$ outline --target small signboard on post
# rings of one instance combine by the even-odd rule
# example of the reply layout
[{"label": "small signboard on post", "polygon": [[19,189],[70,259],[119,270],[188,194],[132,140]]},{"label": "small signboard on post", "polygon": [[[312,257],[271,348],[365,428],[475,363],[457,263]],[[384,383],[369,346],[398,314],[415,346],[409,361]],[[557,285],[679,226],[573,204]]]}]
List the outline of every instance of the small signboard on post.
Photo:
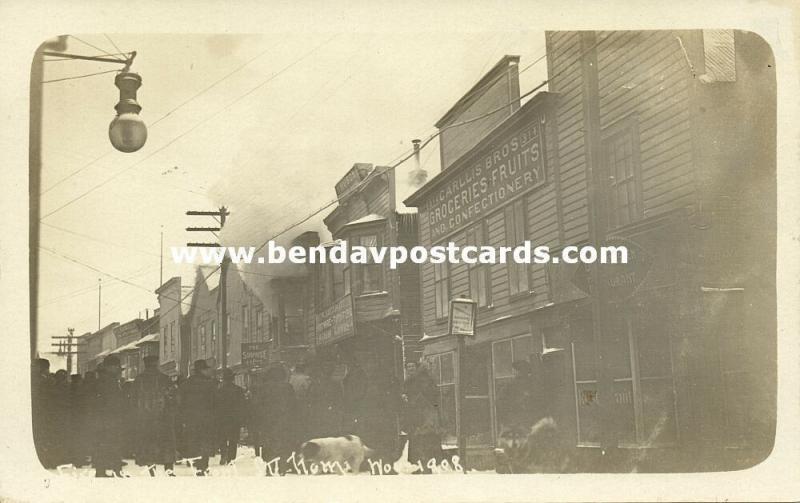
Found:
[{"label": "small signboard on post", "polygon": [[[456,335],[458,342],[457,354],[458,358],[458,383],[457,388],[459,397],[457,401],[458,405],[459,425],[465,425],[465,391],[466,387],[463,381],[464,370],[466,366],[466,338],[476,336],[477,302],[466,298],[450,299],[448,327],[450,335]],[[457,427],[458,447],[460,462],[465,471],[467,466],[467,457],[466,429],[462,426]]]},{"label": "small signboard on post", "polygon": [[450,300],[449,330],[449,334],[463,336],[475,336],[475,331],[477,308],[477,302],[470,299],[460,298]]}]

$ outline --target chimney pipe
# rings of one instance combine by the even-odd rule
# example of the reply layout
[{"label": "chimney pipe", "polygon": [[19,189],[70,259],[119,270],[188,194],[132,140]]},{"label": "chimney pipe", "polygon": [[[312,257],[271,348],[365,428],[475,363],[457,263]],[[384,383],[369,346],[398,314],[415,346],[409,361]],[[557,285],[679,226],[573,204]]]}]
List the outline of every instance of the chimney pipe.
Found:
[{"label": "chimney pipe", "polygon": [[421,139],[414,139],[412,142],[414,150],[414,155],[415,167],[409,174],[409,184],[414,187],[420,187],[427,181],[427,172],[421,167],[420,158],[420,151]]},{"label": "chimney pipe", "polygon": [[149,308],[146,308],[146,315],[145,319],[149,319],[150,315],[149,317]]}]

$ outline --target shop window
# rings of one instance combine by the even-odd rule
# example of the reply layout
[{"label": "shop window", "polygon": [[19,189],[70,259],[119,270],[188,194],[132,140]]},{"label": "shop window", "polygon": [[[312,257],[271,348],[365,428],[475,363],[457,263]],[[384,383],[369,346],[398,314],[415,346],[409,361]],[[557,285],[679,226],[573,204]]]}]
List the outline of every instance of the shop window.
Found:
[{"label": "shop window", "polygon": [[263,332],[264,328],[263,321],[263,311],[261,307],[258,307],[256,311],[256,332],[255,337],[256,341],[261,341],[263,337]]},{"label": "shop window", "polygon": [[534,338],[530,335],[522,335],[493,343],[492,348],[492,358],[495,401],[496,434],[500,434],[503,428],[512,423],[512,417],[520,404],[519,397],[515,396],[514,383],[514,362],[525,362],[529,365],[539,358],[538,348],[534,348]]},{"label": "shop window", "polygon": [[489,395],[489,346],[484,346],[479,348],[473,347],[468,348],[465,355],[464,381],[464,406],[465,430],[467,438],[467,444],[471,446],[485,446],[492,445],[491,411]]},{"label": "shop window", "polygon": [[[621,446],[648,446],[670,444],[676,440],[675,407],[671,360],[670,338],[663,321],[652,317],[633,318],[629,316],[617,315],[610,320],[608,333],[604,334],[603,342],[606,346],[607,369],[613,381],[613,409],[609,416]],[[579,445],[599,445],[602,431],[598,385],[600,362],[589,324],[582,324],[577,327],[572,345],[573,370],[577,417]]]},{"label": "shop window", "polygon": [[449,314],[449,263],[445,261],[446,262],[433,264],[434,270],[435,309],[436,319],[445,319]]},{"label": "shop window", "polygon": [[440,398],[439,406],[441,425],[443,430],[442,443],[446,445],[457,445],[457,420],[456,397],[455,360],[454,352],[447,352],[427,357],[427,361],[430,369],[431,375],[436,383]]},{"label": "shop window", "polygon": [[[490,293],[489,264],[474,263],[476,264],[467,264],[470,293],[470,298],[478,303],[478,307],[485,307],[491,304]],[[467,231],[466,236],[466,245],[480,247],[486,244],[486,232],[485,223],[482,222]]]},{"label": "shop window", "polygon": [[335,301],[343,297],[345,293],[344,290],[344,275],[343,268],[344,264],[332,264],[332,270],[333,278],[332,282],[333,286],[333,297]]},{"label": "shop window", "polygon": [[604,167],[608,182],[607,191],[608,212],[609,224],[612,228],[627,225],[642,218],[643,212],[641,180],[639,161],[638,129],[634,118],[629,118],[605,131],[602,142],[603,160]]},{"label": "shop window", "polygon": [[[372,259],[372,255],[368,251],[367,263],[357,265],[360,287],[359,294],[379,292],[383,290],[383,268],[381,263],[375,263]],[[357,238],[358,244],[368,249],[379,247],[380,243],[377,234],[375,234],[361,236]]]},{"label": "shop window", "polygon": [[168,349],[167,327],[166,326],[162,328],[161,342],[160,346],[163,347],[163,361],[169,361],[170,355]]},{"label": "shop window", "polygon": [[[526,234],[525,229],[526,221],[524,200],[518,199],[505,208],[505,220],[506,246],[515,247],[524,243]],[[509,261],[507,265],[509,284],[509,289],[512,296],[530,292],[529,283],[529,269],[527,264],[517,264],[509,255]]]}]

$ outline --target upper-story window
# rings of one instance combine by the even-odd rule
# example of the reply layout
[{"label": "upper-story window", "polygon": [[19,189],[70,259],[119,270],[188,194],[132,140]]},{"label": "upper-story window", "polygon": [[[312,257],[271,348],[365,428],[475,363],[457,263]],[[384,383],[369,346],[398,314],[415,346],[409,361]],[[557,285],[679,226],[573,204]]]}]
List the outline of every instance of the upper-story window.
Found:
[{"label": "upper-story window", "polygon": [[[368,250],[367,264],[359,264],[356,268],[360,288],[358,292],[360,294],[366,293],[379,292],[383,290],[383,271],[381,263],[376,263],[371,259],[372,255]],[[357,244],[368,249],[375,248],[381,246],[378,234],[369,234],[360,236],[356,238]]]},{"label": "upper-story window", "polygon": [[[516,247],[523,244],[526,238],[526,234],[525,230],[526,224],[525,205],[523,199],[519,199],[505,207],[505,226],[506,238],[505,242],[506,246]],[[519,264],[512,260],[507,265],[510,294],[513,295],[528,293],[530,290],[529,270],[527,264]]]},{"label": "upper-story window", "polygon": [[217,348],[217,324],[215,320],[212,320],[210,326],[210,340],[211,352],[212,356],[216,358],[218,357]]},{"label": "upper-story window", "polygon": [[170,353],[170,357],[174,357],[175,353],[175,338],[174,327],[175,323],[176,322],[172,321],[169,326],[169,341]]},{"label": "upper-story window", "polygon": [[261,341],[263,337],[263,328],[264,330],[263,321],[263,312],[262,307],[259,306],[256,310],[256,340]]},{"label": "upper-story window", "polygon": [[[479,263],[471,264],[467,263],[470,293],[470,298],[478,303],[478,307],[484,307],[489,305],[491,301],[489,274],[489,265]],[[485,245],[486,228],[483,221],[466,231],[466,244],[478,247]]]},{"label": "upper-story window", "polygon": [[200,325],[199,330],[199,336],[200,354],[203,358],[207,357],[206,346],[206,329],[205,325]]},{"label": "upper-story window", "polygon": [[608,182],[607,187],[608,219],[610,228],[621,227],[641,219],[643,215],[641,180],[641,173],[639,163],[639,146],[638,129],[634,118],[629,118],[616,125],[609,127],[603,132],[602,149],[602,158],[604,170]]},{"label": "upper-story window", "polygon": [[445,262],[433,264],[434,270],[435,309],[436,319],[445,319],[449,314],[450,287],[449,282],[449,264],[446,260]]}]

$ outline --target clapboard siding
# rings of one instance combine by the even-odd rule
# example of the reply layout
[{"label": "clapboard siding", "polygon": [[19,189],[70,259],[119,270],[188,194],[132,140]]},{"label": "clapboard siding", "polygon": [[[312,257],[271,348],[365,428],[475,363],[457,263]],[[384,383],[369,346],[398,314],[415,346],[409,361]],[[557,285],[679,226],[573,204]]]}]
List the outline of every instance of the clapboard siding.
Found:
[{"label": "clapboard siding", "polygon": [[[556,94],[555,115],[547,121],[545,135],[546,183],[524,195],[527,237],[535,245],[547,245],[554,248],[570,244],[579,244],[588,241],[589,218],[586,144],[584,57],[596,53],[601,139],[632,120],[636,125],[644,216],[649,217],[691,204],[696,184],[693,169],[690,100],[693,85],[687,61],[673,31],[642,31],[637,32],[598,32],[596,45],[589,48],[582,46],[580,32],[552,32],[547,34],[548,81],[549,91]],[[524,313],[548,303],[550,296],[546,267],[531,264],[529,271],[531,295],[509,296],[509,267],[503,264],[489,266],[492,308],[480,311],[479,323]],[[435,303],[433,265],[425,264],[420,267],[421,307],[425,334],[436,335],[444,333],[447,324],[435,319]],[[512,245],[507,240],[503,207],[483,217],[486,227],[486,244],[496,247]],[[449,282],[451,296],[469,295],[469,274],[466,264],[451,264]],[[421,210],[419,218],[420,243],[429,246],[439,244],[430,242],[430,229],[427,212]],[[463,229],[451,238],[458,244],[464,244],[465,234]]]},{"label": "clapboard siding", "polygon": [[644,216],[650,217],[691,204],[695,187],[692,163],[689,101],[690,97],[691,74],[675,33],[670,31],[599,34],[604,39],[598,46],[598,87],[600,100],[600,124],[604,130],[624,119],[631,117],[636,121],[639,136],[639,158]]}]

